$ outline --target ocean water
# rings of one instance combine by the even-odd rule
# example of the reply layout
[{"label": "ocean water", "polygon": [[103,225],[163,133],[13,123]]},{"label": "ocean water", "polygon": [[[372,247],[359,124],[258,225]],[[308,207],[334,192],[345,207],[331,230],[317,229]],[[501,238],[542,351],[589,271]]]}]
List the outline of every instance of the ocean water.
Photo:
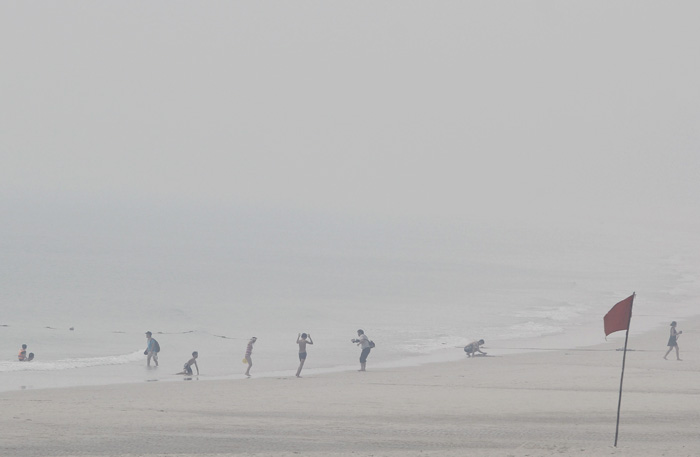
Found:
[{"label": "ocean water", "polygon": [[[244,379],[242,360],[249,337],[258,337],[253,353],[253,377],[294,375],[297,365],[297,333],[310,332],[315,344],[309,348],[303,375],[358,369],[359,348],[350,341],[361,327],[375,343],[367,368],[406,366],[465,358],[461,348],[473,339],[485,338],[485,350],[496,356],[521,350],[582,347],[603,342],[602,317],[616,302],[636,292],[632,334],[698,313],[694,301],[699,292],[700,257],[690,248],[693,234],[631,227],[542,227],[461,222],[450,224],[404,223],[239,209],[187,209],[174,206],[112,206],[109,210],[82,201],[73,205],[37,205],[31,210],[10,206],[0,242],[5,257],[1,267],[0,391],[121,383],[183,381],[177,374],[196,349],[201,375],[195,379]],[[152,331],[162,348],[159,368],[146,368],[144,354],[146,331]],[[15,357],[23,342],[37,357],[32,363],[19,363]],[[608,339],[625,337],[621,332]]]}]

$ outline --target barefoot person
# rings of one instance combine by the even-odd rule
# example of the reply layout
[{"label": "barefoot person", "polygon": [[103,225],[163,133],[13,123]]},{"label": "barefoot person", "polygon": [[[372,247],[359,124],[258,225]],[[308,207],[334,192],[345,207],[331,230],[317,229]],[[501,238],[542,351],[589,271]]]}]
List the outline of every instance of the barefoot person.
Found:
[{"label": "barefoot person", "polygon": [[257,338],[256,337],[252,337],[249,341],[246,351],[245,355],[245,359],[248,365],[247,369],[245,373],[246,376],[250,377],[250,370],[253,364],[252,365],[252,360],[251,356],[253,348],[253,346],[257,340]]},{"label": "barefoot person", "polygon": [[481,352],[480,346],[484,344],[485,343],[483,339],[479,339],[481,340],[471,342],[471,343],[464,347],[464,352],[465,350],[467,357],[472,357],[476,355],[476,351],[484,355],[488,354],[482,351]]},{"label": "barefoot person", "polygon": [[356,339],[352,339],[351,342],[355,343],[362,348],[360,360],[361,369],[358,371],[366,371],[366,361],[369,354],[372,346],[370,341],[362,329],[357,330],[358,338]]},{"label": "barefoot person", "polygon": [[159,343],[152,337],[152,332],[148,331],[145,333],[147,340],[147,347],[145,351],[144,350],[144,355],[147,355],[147,366],[150,367],[151,358],[155,362],[155,366],[158,367],[158,353],[160,349]]},{"label": "barefoot person", "polygon": [[303,333],[298,335],[297,341],[296,341],[299,346],[299,357],[300,363],[295,377],[301,377],[300,374],[304,365],[307,355],[306,349],[306,345],[309,344],[314,345],[310,334]]},{"label": "barefoot person", "polygon": [[199,352],[195,351],[192,354],[192,358],[187,362],[185,363],[183,368],[183,372],[177,373],[177,375],[191,375],[193,374],[192,365],[194,365],[197,371],[197,375],[199,375],[199,371],[198,366],[196,360],[198,357],[198,353]]},{"label": "barefoot person", "polygon": [[671,326],[670,331],[670,336],[667,345],[669,348],[664,357],[666,360],[669,353],[675,348],[676,356],[678,361],[680,361],[679,352],[679,347],[677,341],[678,337],[682,334],[682,331],[677,331],[676,327],[677,325],[676,321],[672,321],[670,325]]}]

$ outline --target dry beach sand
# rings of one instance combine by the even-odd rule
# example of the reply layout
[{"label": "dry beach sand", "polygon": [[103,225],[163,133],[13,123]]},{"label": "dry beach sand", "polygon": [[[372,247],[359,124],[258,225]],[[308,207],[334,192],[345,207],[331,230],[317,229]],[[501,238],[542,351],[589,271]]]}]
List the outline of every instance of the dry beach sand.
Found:
[{"label": "dry beach sand", "polygon": [[627,360],[618,448],[613,447],[622,352],[614,350],[622,345],[619,338],[599,346],[580,350],[556,350],[499,356],[496,347],[486,348],[494,356],[407,368],[316,375],[297,379],[291,371],[288,377],[261,379],[165,382],[78,388],[15,391],[1,394],[0,455],[7,456],[302,456],[605,456],[700,456],[700,338],[700,319],[679,321],[682,362],[662,359],[668,331],[667,326],[644,334],[631,334]]}]

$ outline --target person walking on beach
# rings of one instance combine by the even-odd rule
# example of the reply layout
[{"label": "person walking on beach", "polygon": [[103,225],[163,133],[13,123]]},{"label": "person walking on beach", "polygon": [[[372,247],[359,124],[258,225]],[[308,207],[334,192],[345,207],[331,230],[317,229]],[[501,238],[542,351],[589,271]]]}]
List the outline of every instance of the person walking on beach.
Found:
[{"label": "person walking on beach", "polygon": [[358,371],[366,371],[366,361],[369,354],[371,350],[372,346],[371,342],[362,329],[357,329],[358,339],[351,339],[351,342],[355,343],[362,348],[360,360],[361,369]]},{"label": "person walking on beach", "polygon": [[485,343],[483,339],[481,339],[477,341],[476,340],[470,343],[466,346],[464,348],[464,352],[465,350],[467,356],[472,357],[476,356],[476,352],[478,352],[484,355],[488,354],[482,351],[481,352],[480,346],[484,344]]},{"label": "person walking on beach", "polygon": [[22,344],[21,348],[19,351],[18,355],[18,359],[21,363],[21,361],[26,361],[27,359],[27,346],[26,344]]},{"label": "person walking on beach", "polygon": [[303,333],[298,335],[297,341],[296,341],[299,347],[299,357],[300,363],[295,377],[301,377],[300,374],[304,365],[307,355],[306,349],[306,345],[309,344],[314,345],[310,334]]},{"label": "person walking on beach", "polygon": [[676,327],[677,325],[676,321],[672,321],[670,325],[671,326],[670,331],[670,336],[667,345],[669,348],[664,357],[667,361],[667,357],[671,351],[675,348],[676,356],[678,361],[682,360],[679,356],[679,347],[677,341],[678,337],[682,334],[682,331],[677,331]]},{"label": "person walking on beach", "polygon": [[148,330],[145,335],[147,339],[147,347],[145,351],[144,350],[144,355],[147,355],[147,366],[149,367],[152,358],[157,368],[158,365],[158,353],[160,349],[159,343],[152,337],[152,333]]},{"label": "person walking on beach", "polygon": [[199,375],[199,371],[198,366],[196,360],[198,357],[198,353],[199,352],[195,351],[192,354],[192,358],[187,362],[185,363],[183,368],[183,372],[177,373],[177,375],[192,375],[193,371],[191,367],[193,365],[195,366],[197,371],[197,375]]},{"label": "person walking on beach", "polygon": [[250,370],[252,367],[252,360],[251,356],[253,348],[253,346],[257,340],[257,338],[256,337],[252,337],[249,341],[249,342],[246,349],[245,357],[245,361],[246,361],[248,365],[247,369],[245,373],[246,376],[250,377]]}]

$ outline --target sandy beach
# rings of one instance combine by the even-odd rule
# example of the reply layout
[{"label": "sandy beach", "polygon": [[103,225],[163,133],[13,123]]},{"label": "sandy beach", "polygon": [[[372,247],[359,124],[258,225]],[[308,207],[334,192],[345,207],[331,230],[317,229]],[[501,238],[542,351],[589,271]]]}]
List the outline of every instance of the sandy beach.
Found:
[{"label": "sandy beach", "polygon": [[[0,457],[700,457],[700,207],[700,66],[698,62],[700,2],[608,1],[175,2],[174,1],[0,1],[0,121]],[[629,352],[623,352],[624,331],[605,339],[603,317],[611,307],[635,293]],[[672,320],[678,321],[682,361],[664,360]],[[360,373],[358,328],[377,345]],[[618,444],[614,446],[623,354],[627,359]],[[301,332],[312,338],[301,379],[297,376]],[[157,366],[146,364],[148,333],[162,346]],[[467,358],[462,347],[483,337],[488,355]],[[197,376],[178,375],[197,350]],[[251,338],[257,338],[249,360],[243,361]]]},{"label": "sandy beach", "polygon": [[699,345],[694,336],[700,329],[700,319],[679,322],[682,362],[662,359],[668,328],[660,328],[642,335],[631,334],[627,360],[618,448],[613,447],[622,352],[619,338],[591,348],[542,351],[500,356],[496,347],[488,348],[489,356],[417,367],[371,371],[371,357],[367,373],[350,372],[295,378],[293,372],[287,377],[225,381],[200,380],[8,392],[0,394],[2,439],[0,453],[4,456],[203,456],[500,456],[695,456],[700,454],[700,388],[696,378],[700,368]]}]

